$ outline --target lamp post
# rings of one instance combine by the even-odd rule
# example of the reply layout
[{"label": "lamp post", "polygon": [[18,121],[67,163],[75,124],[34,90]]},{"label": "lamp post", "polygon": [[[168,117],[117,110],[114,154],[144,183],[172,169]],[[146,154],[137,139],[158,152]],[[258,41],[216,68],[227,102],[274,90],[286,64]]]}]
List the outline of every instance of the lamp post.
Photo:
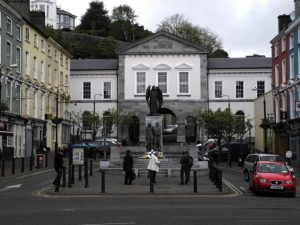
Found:
[{"label": "lamp post", "polygon": [[[94,118],[95,120],[96,110],[96,96],[102,96],[102,94],[95,94],[94,96],[93,107],[93,112]],[[95,141],[96,135],[97,134],[96,129],[96,121],[94,121],[94,128],[93,141]]]},{"label": "lamp post", "polygon": [[267,142],[267,131],[270,126],[270,124],[268,118],[266,116],[266,104],[265,97],[264,95],[263,106],[263,117],[262,122],[260,126],[262,129],[263,127],[264,133],[264,153],[268,153]]}]

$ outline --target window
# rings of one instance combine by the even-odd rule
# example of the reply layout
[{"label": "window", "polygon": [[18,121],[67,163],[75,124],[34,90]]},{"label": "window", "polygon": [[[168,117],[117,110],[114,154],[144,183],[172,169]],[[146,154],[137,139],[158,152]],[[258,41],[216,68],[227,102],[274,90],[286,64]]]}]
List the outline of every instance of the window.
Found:
[{"label": "window", "polygon": [[40,6],[40,11],[45,12],[45,5],[40,5],[39,8]]},{"label": "window", "polygon": [[279,46],[278,41],[275,45],[275,54],[274,52],[276,58],[278,55],[279,50]]},{"label": "window", "polygon": [[2,15],[0,10],[0,29],[2,27],[1,24],[1,23],[2,19],[1,21]]},{"label": "window", "polygon": [[[2,64],[2,56],[1,58],[2,52],[2,47],[0,47],[0,64]],[[1,40],[1,32],[0,35],[0,43],[2,43]],[[0,14],[0,24],[1,22],[1,12]],[[1,26],[0,25],[0,27],[1,27]]]},{"label": "window", "polygon": [[289,48],[290,50],[294,48],[294,36],[292,33],[289,38]]},{"label": "window", "polygon": [[63,66],[63,55],[64,54],[60,53],[60,65]]},{"label": "window", "polygon": [[34,47],[38,47],[38,38],[37,34],[34,34]]},{"label": "window", "polygon": [[65,69],[69,69],[68,68],[69,61],[67,57],[65,57]]},{"label": "window", "polygon": [[35,93],[32,95],[34,95],[34,99],[33,108],[34,117],[37,118],[37,111],[38,113],[37,104],[37,92],[33,92]]},{"label": "window", "polygon": [[139,94],[143,94],[145,93],[146,85],[146,72],[137,72],[136,75],[136,93]]},{"label": "window", "polygon": [[265,82],[263,81],[257,81],[257,97],[264,95],[265,91]]},{"label": "window", "polygon": [[54,52],[54,56],[56,61],[58,60],[57,55],[57,50],[55,48]]},{"label": "window", "polygon": [[158,72],[158,86],[162,92],[163,93],[168,93],[167,84],[167,72]]},{"label": "window", "polygon": [[286,60],[283,60],[282,63],[282,83],[285,83],[286,81]]},{"label": "window", "polygon": [[276,88],[279,84],[279,67],[277,63],[275,66],[275,86]]},{"label": "window", "polygon": [[51,83],[51,65],[48,65],[48,73],[47,82],[50,83]]},{"label": "window", "polygon": [[28,88],[26,89],[25,98],[26,96],[25,103],[25,111],[28,116],[30,113],[30,106],[29,108],[30,104],[30,92]]},{"label": "window", "polygon": [[215,81],[215,98],[222,98],[222,81]]},{"label": "window", "polygon": [[104,82],[104,89],[103,87],[104,93],[103,92],[104,99],[111,99],[111,82]]},{"label": "window", "polygon": [[45,49],[45,42],[42,38],[41,43],[41,49],[44,53]]},{"label": "window", "polygon": [[294,55],[290,55],[290,66],[289,64],[290,72],[290,78],[293,78],[294,76]]},{"label": "window", "polygon": [[51,57],[51,47],[52,46],[48,45],[48,56]]},{"label": "window", "polygon": [[7,64],[10,65],[12,64],[12,54],[11,50],[12,52],[12,47],[10,42],[7,42],[6,47],[6,59],[7,57],[6,61],[7,59]]},{"label": "window", "polygon": [[284,36],[282,39],[282,51],[283,53],[286,49],[286,39]]},{"label": "window", "polygon": [[64,16],[62,14],[60,17],[60,22],[63,22],[64,20]]},{"label": "window", "polygon": [[30,53],[27,51],[26,50],[25,57],[25,65],[26,75],[29,75],[30,73]]},{"label": "window", "polygon": [[36,76],[38,76],[37,72],[38,70],[37,59],[35,56],[33,60],[34,66],[33,70],[34,78],[37,79],[38,77]]},{"label": "window", "polygon": [[83,85],[83,98],[86,99],[90,99],[91,97],[91,83],[89,82],[84,82]]},{"label": "window", "polygon": [[11,19],[7,17],[6,22],[6,29],[7,33],[12,34],[12,23]]},{"label": "window", "polygon": [[182,94],[188,94],[189,92],[189,73],[187,72],[179,72],[179,93]]},{"label": "window", "polygon": [[63,72],[60,72],[60,75],[59,80],[60,86],[63,86]]},{"label": "window", "polygon": [[21,73],[21,49],[17,47],[16,52],[16,62],[17,66],[16,71],[20,73]]},{"label": "window", "polygon": [[17,113],[21,113],[21,101],[22,103],[21,99],[22,95],[21,97],[21,86],[19,85],[17,85],[16,90],[16,94],[15,98],[17,103],[16,104]]},{"label": "window", "polygon": [[243,98],[243,88],[244,90],[243,85],[243,81],[236,81],[236,98]]},{"label": "window", "polygon": [[43,61],[41,61],[41,82],[45,82],[45,66]]},{"label": "window", "polygon": [[29,28],[26,28],[25,31],[25,40],[29,42],[30,40],[30,35]]},{"label": "window", "polygon": [[21,27],[17,25],[16,28],[16,39],[20,41],[22,40],[22,36]]},{"label": "window", "polygon": [[6,88],[6,102],[10,112],[11,109],[11,82],[9,81],[7,81]]}]

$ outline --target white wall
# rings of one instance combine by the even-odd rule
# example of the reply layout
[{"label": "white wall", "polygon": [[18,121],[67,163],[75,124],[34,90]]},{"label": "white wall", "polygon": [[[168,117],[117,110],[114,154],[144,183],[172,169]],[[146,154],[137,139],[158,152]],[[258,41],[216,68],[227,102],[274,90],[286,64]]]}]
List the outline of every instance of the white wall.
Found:
[{"label": "white wall", "polygon": [[[149,85],[153,85],[157,86],[157,73],[162,71],[166,71],[168,74],[168,95],[164,96],[164,99],[170,100],[177,99],[178,89],[178,77],[179,71],[185,71],[189,72],[190,76],[190,81],[189,86],[191,95],[185,98],[192,99],[200,99],[200,92],[201,94],[200,85],[200,78],[201,80],[200,71],[201,66],[200,63],[200,55],[179,56],[177,55],[169,55],[167,56],[126,56],[125,61],[125,99],[130,99],[130,100],[139,98],[144,99],[144,96],[139,97],[135,96],[136,84],[136,72],[141,70],[134,70],[133,67],[142,64],[150,68],[146,72],[146,89]],[[157,70],[153,69],[160,64],[165,64],[172,68],[170,70]],[[191,69],[178,69],[174,68],[184,63],[192,67]]]}]

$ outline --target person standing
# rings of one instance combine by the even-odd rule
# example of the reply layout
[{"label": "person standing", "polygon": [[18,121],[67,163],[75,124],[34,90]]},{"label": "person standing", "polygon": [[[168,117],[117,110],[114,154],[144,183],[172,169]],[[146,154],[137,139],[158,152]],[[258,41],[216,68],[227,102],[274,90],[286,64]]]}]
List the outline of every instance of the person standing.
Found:
[{"label": "person standing", "polygon": [[[183,185],[185,183],[187,185],[190,179],[190,172],[191,166],[189,165],[190,157],[187,151],[186,150],[183,154],[183,155],[180,160],[181,168],[180,172],[180,176],[181,180],[180,185]],[[184,176],[185,174],[185,178],[184,180]]]},{"label": "person standing", "polygon": [[159,152],[154,152],[152,149],[151,152],[148,165],[147,168],[149,170],[150,182],[155,184],[156,182],[156,174],[159,170],[160,161],[159,161],[157,157],[158,153]]},{"label": "person standing", "polygon": [[290,165],[291,165],[292,152],[289,150],[287,150],[286,153],[286,160],[289,166]]},{"label": "person standing", "polygon": [[55,192],[58,192],[59,190],[59,188],[61,181],[63,170],[63,153],[59,148],[55,155],[54,164],[54,168],[56,172],[57,173],[55,178],[53,182],[53,185],[55,185]]},{"label": "person standing", "polygon": [[125,171],[125,177],[124,184],[127,185],[131,185],[132,183],[133,171],[132,173],[133,167],[133,158],[131,154],[131,152],[132,151],[128,150],[127,149],[126,154],[124,158],[123,165],[123,171]]}]

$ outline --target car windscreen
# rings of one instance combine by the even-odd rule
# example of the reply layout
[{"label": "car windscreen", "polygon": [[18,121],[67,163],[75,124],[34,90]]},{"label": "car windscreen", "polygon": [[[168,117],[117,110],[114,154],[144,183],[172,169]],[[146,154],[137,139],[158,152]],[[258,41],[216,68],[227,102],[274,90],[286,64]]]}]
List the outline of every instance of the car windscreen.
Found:
[{"label": "car windscreen", "polygon": [[261,156],[260,161],[273,161],[284,162],[284,160],[279,156],[275,155],[273,156]]},{"label": "car windscreen", "polygon": [[257,170],[258,172],[265,173],[288,173],[288,170],[286,166],[285,165],[269,164],[259,164]]}]

